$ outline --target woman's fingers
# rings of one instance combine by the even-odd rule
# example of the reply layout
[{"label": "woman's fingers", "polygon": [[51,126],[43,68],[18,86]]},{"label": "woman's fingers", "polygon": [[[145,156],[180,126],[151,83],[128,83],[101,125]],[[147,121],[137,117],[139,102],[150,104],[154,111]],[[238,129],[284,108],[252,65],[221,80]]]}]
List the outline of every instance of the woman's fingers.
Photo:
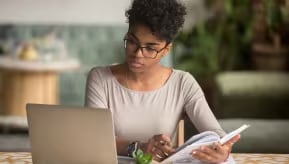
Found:
[{"label": "woman's fingers", "polygon": [[154,146],[151,150],[151,154],[153,155],[153,159],[157,161],[161,161],[166,158],[166,157],[165,153],[161,150],[155,147]]},{"label": "woman's fingers", "polygon": [[237,135],[230,140],[228,141],[231,145],[239,141],[239,140],[241,136],[239,133],[238,135]]},{"label": "woman's fingers", "polygon": [[173,153],[174,151],[174,149],[170,146],[167,144],[163,144],[159,142],[155,142],[154,144],[154,148],[155,147],[163,152],[163,153],[166,157]]},{"label": "woman's fingers", "polygon": [[149,145],[149,152],[153,157],[153,159],[157,161],[161,161],[168,157],[168,156],[174,152],[173,148],[171,146],[170,138],[167,136],[162,134],[160,135],[156,135],[150,140]]},{"label": "woman's fingers", "polygon": [[237,135],[222,145],[228,147],[231,151],[232,146],[237,142],[238,142],[238,141],[240,138],[241,137],[240,134]]},{"label": "woman's fingers", "polygon": [[214,158],[210,155],[200,150],[194,150],[192,153],[192,155],[194,158],[204,162],[214,162]]},{"label": "woman's fingers", "polygon": [[171,141],[169,136],[162,134],[158,135],[156,135],[152,138],[156,141],[157,141],[162,145],[166,145],[171,146]]},{"label": "woman's fingers", "polygon": [[210,146],[201,146],[200,149],[196,150],[193,151],[192,154],[195,158],[196,156],[198,160],[199,159],[203,161],[212,162],[217,161],[222,158],[222,157],[224,153],[223,148],[216,144],[214,144]]}]

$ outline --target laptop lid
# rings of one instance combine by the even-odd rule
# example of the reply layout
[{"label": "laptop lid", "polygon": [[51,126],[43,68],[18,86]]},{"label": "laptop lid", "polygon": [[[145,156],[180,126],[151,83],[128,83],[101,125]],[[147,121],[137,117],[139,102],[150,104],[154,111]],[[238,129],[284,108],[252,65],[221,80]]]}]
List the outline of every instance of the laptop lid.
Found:
[{"label": "laptop lid", "polygon": [[27,117],[29,129],[29,134],[31,145],[32,160],[34,164],[50,164],[59,163],[63,164],[67,163],[71,164],[78,163],[117,163],[117,156],[114,131],[112,118],[110,110],[106,109],[98,109],[83,107],[74,107],[54,105],[27,104],[26,108],[27,112]]}]

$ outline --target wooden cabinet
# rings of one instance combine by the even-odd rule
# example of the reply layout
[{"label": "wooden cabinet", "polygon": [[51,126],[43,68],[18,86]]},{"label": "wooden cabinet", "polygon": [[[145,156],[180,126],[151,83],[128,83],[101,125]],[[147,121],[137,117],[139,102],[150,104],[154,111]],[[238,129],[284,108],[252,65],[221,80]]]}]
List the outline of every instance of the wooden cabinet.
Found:
[{"label": "wooden cabinet", "polygon": [[0,60],[1,81],[0,83],[1,87],[1,100],[0,104],[2,109],[0,110],[1,114],[6,115],[26,116],[26,104],[29,103],[52,104],[58,104],[59,95],[58,84],[58,73],[61,71],[65,71],[78,68],[79,64],[77,60],[67,59],[68,60],[57,61],[46,63],[33,61],[28,62],[9,58],[5,57],[6,58],[1,57]]}]

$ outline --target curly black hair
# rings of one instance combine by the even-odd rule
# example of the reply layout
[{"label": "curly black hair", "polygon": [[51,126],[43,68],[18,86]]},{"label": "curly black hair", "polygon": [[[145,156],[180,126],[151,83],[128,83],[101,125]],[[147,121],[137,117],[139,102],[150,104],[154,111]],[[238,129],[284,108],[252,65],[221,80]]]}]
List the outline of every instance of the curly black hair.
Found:
[{"label": "curly black hair", "polygon": [[186,15],[186,8],[177,0],[134,0],[132,3],[131,8],[127,10],[125,14],[127,18],[130,27],[136,24],[143,24],[149,27],[150,29],[159,39],[164,40],[168,43],[172,42],[183,25],[185,20],[184,16]]}]

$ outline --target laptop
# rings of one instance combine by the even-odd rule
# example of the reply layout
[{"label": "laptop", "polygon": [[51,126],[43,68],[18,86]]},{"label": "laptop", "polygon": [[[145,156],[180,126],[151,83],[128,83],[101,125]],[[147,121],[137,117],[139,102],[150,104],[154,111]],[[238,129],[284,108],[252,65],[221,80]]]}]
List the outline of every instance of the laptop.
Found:
[{"label": "laptop", "polygon": [[34,104],[27,104],[26,108],[31,148],[32,160],[34,164],[80,164],[92,163],[99,164],[117,164],[117,156],[114,131],[112,116],[110,110],[106,109],[98,109],[83,107],[74,107],[54,105]]}]

